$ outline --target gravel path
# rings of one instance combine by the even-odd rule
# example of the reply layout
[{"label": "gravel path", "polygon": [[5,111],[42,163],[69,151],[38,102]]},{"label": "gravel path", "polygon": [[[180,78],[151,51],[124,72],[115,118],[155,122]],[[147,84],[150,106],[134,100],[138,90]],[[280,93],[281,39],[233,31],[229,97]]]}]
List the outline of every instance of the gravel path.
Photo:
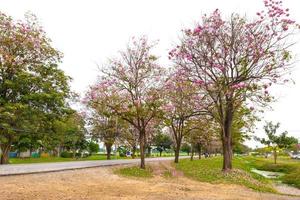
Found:
[{"label": "gravel path", "polygon": [[[116,160],[82,161],[74,161],[66,162],[44,163],[24,164],[4,165],[0,165],[0,176],[13,175],[29,174],[36,173],[50,172],[67,170],[76,169],[107,166],[119,165],[128,164],[135,164],[140,162],[140,159],[124,159],[120,160]],[[146,162],[162,161],[172,160],[175,158],[171,157],[161,157],[159,158],[148,158],[147,157]],[[180,158],[186,158],[189,156],[183,156]]]}]

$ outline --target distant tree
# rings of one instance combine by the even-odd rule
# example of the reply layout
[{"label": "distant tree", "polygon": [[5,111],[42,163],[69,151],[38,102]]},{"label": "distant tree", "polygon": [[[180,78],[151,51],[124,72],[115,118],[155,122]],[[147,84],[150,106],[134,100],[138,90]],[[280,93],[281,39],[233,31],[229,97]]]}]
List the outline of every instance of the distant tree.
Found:
[{"label": "distant tree", "polygon": [[86,97],[89,105],[94,105],[106,107],[108,112],[128,122],[136,129],[139,136],[139,141],[141,160],[140,168],[145,169],[145,151],[147,140],[147,129],[153,119],[154,120],[160,113],[161,98],[160,91],[161,87],[162,69],[157,62],[157,57],[150,52],[156,44],[148,42],[147,37],[140,37],[142,38],[132,40],[124,51],[120,51],[119,58],[111,59],[107,68],[103,70],[103,74],[96,83],[91,88]]},{"label": "distant tree", "polygon": [[164,122],[167,127],[169,127],[172,137],[174,141],[175,153],[175,163],[178,163],[179,159],[179,154],[182,142],[184,138],[189,133],[187,125],[188,121],[200,114],[202,107],[202,101],[200,104],[199,102],[202,98],[201,94],[198,93],[196,89],[195,84],[186,80],[183,75],[181,71],[176,71],[171,73],[165,83],[164,88],[164,104],[162,108],[164,112]]},{"label": "distant tree", "polygon": [[121,136],[122,142],[122,143],[126,145],[131,151],[131,157],[134,159],[136,157],[136,153],[138,149],[139,141],[139,135],[137,131],[134,127],[129,124],[127,124],[127,128],[124,129],[124,132],[122,132],[122,138]]},{"label": "distant tree", "polygon": [[240,143],[237,144],[233,146],[233,152],[239,154],[243,154],[247,153],[251,151],[251,147],[250,149],[247,145]]},{"label": "distant tree", "polygon": [[106,148],[107,157],[107,161],[111,159],[111,155],[112,147],[116,141],[120,136],[121,135],[122,121],[117,118],[113,117],[105,116],[98,116],[94,115],[91,121],[92,128],[91,133],[93,139],[102,141],[104,144]]},{"label": "distant tree", "polygon": [[159,151],[161,157],[163,151],[166,151],[167,149],[171,149],[171,145],[173,144],[172,138],[168,135],[162,133],[158,133],[160,134],[155,135],[153,139],[153,143],[157,150]]},{"label": "distant tree", "polygon": [[251,133],[253,133],[253,129],[255,126],[255,122],[260,120],[259,119],[255,114],[255,112],[248,108],[244,106],[243,106],[238,109],[237,110],[233,118],[232,127],[232,142],[233,152],[236,153],[244,153],[248,152],[249,148],[243,144],[245,141],[250,139],[251,137]]},{"label": "distant tree", "polygon": [[298,153],[300,150],[300,144],[296,144],[292,146],[291,149],[293,151],[295,152],[293,153]]},{"label": "distant tree", "polygon": [[191,145],[192,151],[191,160],[193,160],[193,156],[195,152],[197,152],[199,156],[199,160],[200,159],[204,149],[208,149],[207,148],[209,144],[219,131],[218,126],[216,126],[216,124],[212,119],[207,116],[205,116],[209,118],[205,118],[201,116],[192,120],[188,121],[187,126],[187,130],[189,134],[186,137],[186,141],[188,141]]},{"label": "distant tree", "polygon": [[271,148],[273,152],[274,158],[274,162],[276,165],[277,161],[277,151],[280,149],[288,148],[298,143],[298,141],[296,138],[287,136],[288,133],[286,131],[277,136],[276,134],[278,127],[279,129],[280,124],[278,123],[274,125],[272,122],[266,122],[266,124],[264,127],[265,132],[267,136],[267,138],[256,138],[257,140]]},{"label": "distant tree", "polygon": [[90,141],[88,144],[88,149],[90,154],[94,153],[98,153],[100,149],[99,146],[99,144],[93,141]]},{"label": "distant tree", "polygon": [[55,128],[55,133],[60,135],[61,137],[61,143],[64,147],[65,148],[71,150],[73,153],[73,158],[75,158],[76,154],[77,151],[81,151],[87,148],[87,143],[85,137],[87,133],[87,132],[84,126],[85,125],[85,121],[83,119],[81,115],[74,111],[74,112],[69,114],[65,116],[62,120],[56,121]]},{"label": "distant tree", "polygon": [[189,155],[191,151],[191,145],[187,143],[183,143],[181,147],[181,151],[185,152]]}]

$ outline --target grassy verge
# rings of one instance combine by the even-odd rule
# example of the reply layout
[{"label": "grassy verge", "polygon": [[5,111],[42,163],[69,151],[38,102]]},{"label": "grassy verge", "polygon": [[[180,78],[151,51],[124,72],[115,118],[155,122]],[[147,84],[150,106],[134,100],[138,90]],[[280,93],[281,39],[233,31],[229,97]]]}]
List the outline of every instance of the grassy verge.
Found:
[{"label": "grassy verge", "polygon": [[191,161],[187,159],[181,160],[176,166],[177,169],[182,171],[186,176],[200,181],[214,183],[225,183],[225,184],[229,183],[243,185],[247,187],[258,191],[267,192],[276,192],[271,185],[271,181],[259,175],[252,173],[251,170],[252,166],[248,164],[248,161],[243,159],[234,159],[233,164],[235,170],[231,173],[224,173],[221,171],[222,161],[222,157],[215,157],[211,158]]},{"label": "grassy verge", "polygon": [[151,178],[153,176],[152,173],[152,169],[150,167],[146,167],[146,169],[142,169],[136,166],[132,167],[130,167],[120,168],[114,171],[116,174],[128,177],[145,178]]},{"label": "grassy verge", "polygon": [[279,158],[277,164],[273,164],[273,159],[271,158],[252,157],[235,157],[233,160],[234,172],[228,174],[224,173],[220,170],[222,165],[222,157],[217,157],[206,159],[190,161],[187,159],[181,160],[179,164],[175,165],[177,169],[183,171],[185,175],[192,178],[196,180],[213,183],[232,183],[246,186],[255,190],[266,192],[275,192],[271,184],[273,180],[268,179],[261,176],[250,171],[254,168],[261,170],[279,172],[286,174],[276,179],[282,182],[296,187],[300,189],[300,160],[291,160],[290,158],[284,157]]},{"label": "grassy verge", "polygon": [[257,169],[261,170],[277,172],[281,172],[286,174],[279,178],[278,179],[284,183],[291,185],[300,189],[300,161],[298,160],[293,160],[289,158],[285,157],[282,157],[278,159],[278,163],[276,164],[273,163],[273,159],[271,158],[264,159],[266,158],[264,158],[248,157],[247,160],[250,166]]},{"label": "grassy verge", "polygon": [[[91,156],[84,158],[73,159],[73,158],[52,157],[48,157],[32,158],[10,158],[9,160],[10,164],[20,164],[35,163],[39,163],[56,162],[60,162],[77,161],[96,160],[106,160],[106,156],[104,155],[91,155]],[[112,156],[111,159],[129,159],[126,157]]]}]

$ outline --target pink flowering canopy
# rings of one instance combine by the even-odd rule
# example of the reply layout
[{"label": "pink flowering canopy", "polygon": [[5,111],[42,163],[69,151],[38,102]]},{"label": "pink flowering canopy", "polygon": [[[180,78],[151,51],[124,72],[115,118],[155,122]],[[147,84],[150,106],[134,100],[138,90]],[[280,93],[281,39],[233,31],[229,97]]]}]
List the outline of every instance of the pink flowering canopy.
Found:
[{"label": "pink flowering canopy", "polygon": [[133,38],[125,51],[121,51],[119,57],[110,60],[107,68],[103,70],[103,76],[99,77],[99,81],[95,84],[91,86],[89,91],[84,101],[88,103],[89,105],[98,107],[100,105],[110,112],[118,115],[130,123],[136,128],[141,128],[141,122],[138,120],[142,120],[145,126],[150,123],[153,119],[160,103],[160,94],[159,92],[162,81],[162,68],[157,63],[157,57],[150,52],[156,43],[149,43],[146,37],[139,38]]},{"label": "pink flowering canopy", "polygon": [[47,37],[45,32],[39,24],[35,16],[28,13],[26,16],[26,21],[15,21],[10,17],[0,12],[0,37],[1,35],[0,44],[0,55],[1,65],[10,66],[15,68],[22,67],[34,67],[35,65],[46,64],[54,63],[61,60],[62,54],[50,46],[51,40]]},{"label": "pink flowering canopy", "polygon": [[194,116],[199,115],[204,106],[205,102],[203,95],[197,89],[198,84],[187,80],[186,77],[185,71],[181,70],[176,71],[172,70],[172,72],[169,76],[164,85],[164,91],[163,89],[164,97],[164,103],[162,107],[166,118],[175,120],[180,118],[185,120],[189,118]]},{"label": "pink flowering canopy", "polygon": [[247,99],[253,101],[262,103],[270,101],[271,99],[268,89],[273,83],[285,83],[289,80],[284,79],[284,75],[290,72],[291,60],[292,56],[289,48],[294,42],[287,39],[296,32],[299,26],[295,21],[289,18],[289,9],[282,8],[282,1],[264,0],[265,9],[257,13],[257,18],[251,21],[234,13],[229,20],[224,20],[218,8],[210,16],[204,15],[202,21],[194,29],[184,29],[181,43],[169,52],[169,58],[174,61],[179,68],[185,71],[190,81],[193,82],[208,93],[213,101],[218,101],[218,99],[226,99],[234,102],[234,106],[238,106]]}]

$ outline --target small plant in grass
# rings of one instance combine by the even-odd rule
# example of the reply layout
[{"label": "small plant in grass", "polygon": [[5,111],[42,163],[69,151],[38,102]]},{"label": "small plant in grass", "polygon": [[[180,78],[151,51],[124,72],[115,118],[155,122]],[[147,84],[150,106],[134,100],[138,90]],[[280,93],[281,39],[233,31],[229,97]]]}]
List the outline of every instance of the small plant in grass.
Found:
[{"label": "small plant in grass", "polygon": [[146,167],[145,169],[140,168],[136,166],[132,167],[128,167],[122,168],[115,170],[115,173],[120,175],[130,177],[145,178],[149,178],[153,177],[152,173],[152,169],[150,167]]}]

